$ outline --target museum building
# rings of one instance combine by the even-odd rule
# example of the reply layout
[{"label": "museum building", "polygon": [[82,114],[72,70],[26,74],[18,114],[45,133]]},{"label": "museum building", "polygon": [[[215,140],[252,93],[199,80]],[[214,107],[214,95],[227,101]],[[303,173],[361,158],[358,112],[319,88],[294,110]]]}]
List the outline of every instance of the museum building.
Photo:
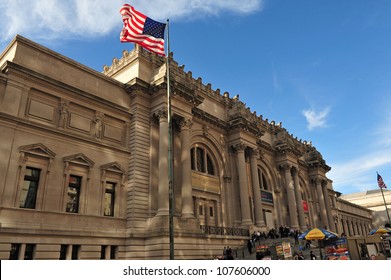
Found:
[{"label": "museum building", "polygon": [[[342,200],[333,189],[332,182],[326,175],[330,169],[319,151],[309,142],[298,139],[279,123],[264,118],[251,110],[238,98],[204,83],[201,78],[195,78],[170,56],[171,117],[168,119],[166,60],[137,46],[98,72],[17,34],[0,56],[0,220],[0,259],[169,259],[169,190],[172,183],[175,259],[207,259],[220,254],[225,246],[235,248],[243,246],[254,230],[266,232],[281,225],[302,231],[312,227],[324,227],[342,234],[351,226],[350,235],[365,234],[371,226],[371,210]],[[170,166],[168,158],[172,158],[173,178],[169,180]],[[171,150],[167,149],[170,135],[172,139]]]}]

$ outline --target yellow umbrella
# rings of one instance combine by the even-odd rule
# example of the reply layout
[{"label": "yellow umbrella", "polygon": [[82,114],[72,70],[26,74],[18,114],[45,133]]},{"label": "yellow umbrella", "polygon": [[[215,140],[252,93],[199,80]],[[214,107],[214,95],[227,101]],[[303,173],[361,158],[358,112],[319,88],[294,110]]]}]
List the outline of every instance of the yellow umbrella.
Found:
[{"label": "yellow umbrella", "polygon": [[323,259],[322,253],[321,250],[321,240],[327,240],[333,238],[338,238],[338,236],[336,233],[329,231],[325,229],[314,228],[309,230],[308,230],[303,233],[299,235],[299,239],[314,240],[318,240],[318,244],[320,256],[321,259]]},{"label": "yellow umbrella", "polygon": [[327,230],[325,229],[314,228],[309,230],[308,230],[300,235],[299,238],[300,239],[313,240],[326,240],[332,238],[337,238],[338,236],[338,234]]},{"label": "yellow umbrella", "polygon": [[382,226],[378,226],[380,227],[375,228],[369,232],[369,235],[384,234],[389,233],[387,234],[391,234],[391,228],[386,227]]}]

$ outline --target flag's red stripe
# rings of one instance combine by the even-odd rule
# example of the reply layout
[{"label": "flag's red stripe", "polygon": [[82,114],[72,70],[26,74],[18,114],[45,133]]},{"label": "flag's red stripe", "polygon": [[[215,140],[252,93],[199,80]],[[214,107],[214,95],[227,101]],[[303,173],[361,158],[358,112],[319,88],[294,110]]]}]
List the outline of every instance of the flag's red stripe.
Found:
[{"label": "flag's red stripe", "polygon": [[123,4],[125,5],[120,9],[120,13],[123,18],[124,27],[121,33],[120,38],[120,42],[133,42],[138,44],[146,49],[156,53],[163,56],[165,55],[164,48],[164,38],[156,38],[150,35],[143,34],[144,25],[147,17],[143,14],[134,9],[131,5],[127,4]]}]

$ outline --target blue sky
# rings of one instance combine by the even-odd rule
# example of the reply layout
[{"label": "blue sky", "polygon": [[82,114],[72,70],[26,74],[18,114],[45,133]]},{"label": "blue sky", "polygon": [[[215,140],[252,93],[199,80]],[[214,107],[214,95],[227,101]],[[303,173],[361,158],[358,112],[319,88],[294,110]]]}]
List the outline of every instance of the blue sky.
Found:
[{"label": "blue sky", "polygon": [[213,89],[230,92],[230,96],[240,94],[240,100],[259,115],[282,124],[291,133],[300,139],[311,141],[332,169],[327,175],[333,181],[334,189],[345,194],[377,188],[376,171],[381,174],[385,182],[391,184],[391,71],[391,1],[385,0],[207,0],[153,0],[149,1],[91,0],[12,0],[0,0],[0,49],[3,50],[16,34],[20,34],[98,71],[102,71],[104,65],[110,65],[113,57],[121,57],[123,49],[131,50],[134,44],[120,44],[119,35],[122,28],[122,21],[118,11],[124,3],[129,3],[153,19],[164,22],[170,18],[170,44],[175,60],[196,78],[201,77],[205,84],[211,83]]}]

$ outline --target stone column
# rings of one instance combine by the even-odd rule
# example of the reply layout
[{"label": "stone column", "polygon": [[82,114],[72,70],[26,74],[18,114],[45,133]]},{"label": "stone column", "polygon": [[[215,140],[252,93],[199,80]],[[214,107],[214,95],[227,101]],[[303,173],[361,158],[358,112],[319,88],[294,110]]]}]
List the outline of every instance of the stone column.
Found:
[{"label": "stone column", "polygon": [[221,226],[221,216],[220,214],[221,204],[219,200],[216,200],[214,206],[215,204],[215,225],[217,226]]},{"label": "stone column", "polygon": [[348,224],[349,234],[350,236],[354,236],[354,231],[352,223],[352,218],[349,217],[348,221],[347,219]]},{"label": "stone column", "polygon": [[322,223],[321,228],[325,228],[323,227],[326,226],[328,227],[328,220],[327,216],[325,202],[322,187],[322,181],[320,178],[316,178],[316,185],[318,197],[319,209]]},{"label": "stone column", "polygon": [[259,150],[257,149],[253,149],[250,160],[251,170],[252,184],[253,188],[254,202],[255,222],[256,226],[263,227],[265,226],[265,221],[264,221],[262,204],[261,197],[261,192],[259,182],[257,163],[257,159],[259,155]]},{"label": "stone column", "polygon": [[181,132],[180,137],[181,135],[181,155],[182,177],[182,218],[194,218],[194,213],[192,205],[192,194],[191,171],[191,166],[190,143],[190,129],[192,124],[190,119],[183,119],[180,123]]},{"label": "stone column", "polygon": [[157,214],[158,216],[165,215],[169,215],[169,195],[168,160],[168,127],[167,110],[161,110],[155,114],[159,120],[159,174],[158,197],[158,209]]},{"label": "stone column", "polygon": [[299,223],[300,229],[303,230],[307,229],[305,218],[304,210],[302,202],[302,197],[300,189],[299,179],[298,174],[298,170],[296,166],[294,169],[293,167],[293,174],[294,186],[296,201],[297,211],[298,209]]},{"label": "stone column", "polygon": [[205,221],[205,225],[210,226],[211,226],[211,225],[210,218],[211,220],[210,213],[210,202],[212,202],[208,199],[205,199],[204,204],[204,213]]},{"label": "stone column", "polygon": [[348,223],[348,219],[345,215],[343,218],[343,230],[346,236],[347,236],[351,235],[349,234]]},{"label": "stone column", "polygon": [[242,225],[248,225],[252,224],[252,220],[251,220],[249,200],[248,184],[246,168],[245,157],[245,148],[246,148],[245,144],[241,143],[235,146],[235,148],[237,152],[237,157],[239,181],[240,197],[241,206],[242,222],[241,220]]},{"label": "stone column", "polygon": [[332,220],[331,210],[329,198],[328,191],[327,182],[324,182],[323,186],[324,201],[325,199],[326,214],[328,218],[328,223],[327,228],[332,231],[335,231],[334,226],[334,224]]},{"label": "stone column", "polygon": [[286,164],[282,167],[284,167],[285,177],[285,181],[287,193],[289,211],[290,223],[290,227],[293,229],[299,229],[297,214],[296,200],[292,178],[291,170],[291,166],[290,164]]},{"label": "stone column", "polygon": [[194,202],[194,206],[195,216],[198,220],[199,216],[199,197],[195,197]]}]

